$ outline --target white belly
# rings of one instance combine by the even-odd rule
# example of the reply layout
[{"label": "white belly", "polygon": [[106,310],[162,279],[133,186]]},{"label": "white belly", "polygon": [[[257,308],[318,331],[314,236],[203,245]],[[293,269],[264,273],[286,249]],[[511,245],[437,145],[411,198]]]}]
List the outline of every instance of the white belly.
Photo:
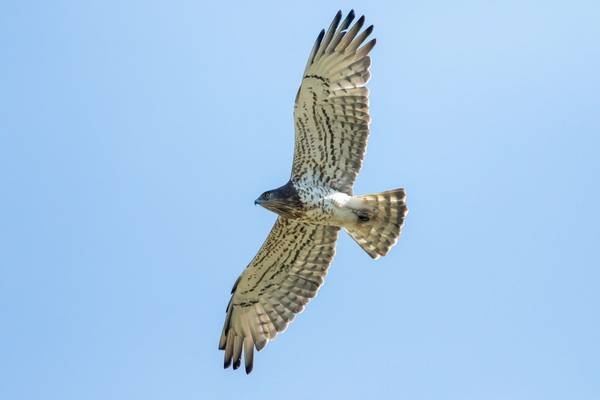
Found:
[{"label": "white belly", "polygon": [[299,194],[305,207],[304,215],[301,219],[314,224],[338,226],[342,227],[347,225],[356,221],[356,215],[352,210],[352,206],[356,199],[344,193],[338,192],[330,188],[313,186],[305,190],[299,190]]}]

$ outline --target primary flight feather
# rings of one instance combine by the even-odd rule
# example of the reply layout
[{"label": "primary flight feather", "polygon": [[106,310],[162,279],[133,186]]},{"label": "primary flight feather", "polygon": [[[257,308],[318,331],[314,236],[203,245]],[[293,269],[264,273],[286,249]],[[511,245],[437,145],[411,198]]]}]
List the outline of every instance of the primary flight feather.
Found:
[{"label": "primary flight feather", "polygon": [[343,20],[341,11],[336,14],[328,30],[320,32],[309,56],[294,106],[295,134],[294,158],[290,180],[282,187],[264,193],[254,202],[280,215],[269,235],[257,254],[234,284],[218,348],[224,351],[224,367],[239,368],[243,353],[246,373],[250,373],[253,367],[254,349],[260,350],[293,320],[320,288],[334,255],[339,230],[343,228],[373,258],[384,256],[397,241],[407,212],[404,189],[398,189],[370,195],[353,196],[352,187],[362,164],[369,133],[368,82],[371,60],[369,54],[375,45],[375,39],[367,40],[373,29],[372,25],[363,30],[364,15],[353,24],[355,16],[352,10]]}]

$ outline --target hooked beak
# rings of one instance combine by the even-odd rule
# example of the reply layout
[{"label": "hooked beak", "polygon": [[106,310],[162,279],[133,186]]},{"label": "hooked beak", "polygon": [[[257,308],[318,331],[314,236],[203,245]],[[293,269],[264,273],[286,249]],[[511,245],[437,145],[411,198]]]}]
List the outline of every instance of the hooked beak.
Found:
[{"label": "hooked beak", "polygon": [[262,205],[263,201],[259,198],[257,198],[254,202],[255,205]]}]

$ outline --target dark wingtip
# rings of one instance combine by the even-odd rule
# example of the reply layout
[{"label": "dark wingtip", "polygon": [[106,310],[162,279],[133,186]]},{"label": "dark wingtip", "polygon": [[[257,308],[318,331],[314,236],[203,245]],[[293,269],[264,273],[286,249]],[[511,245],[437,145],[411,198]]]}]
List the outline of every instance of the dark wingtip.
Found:
[{"label": "dark wingtip", "polygon": [[245,371],[247,375],[251,373],[253,369],[253,364],[250,364],[245,366]]},{"label": "dark wingtip", "polygon": [[339,9],[335,16],[330,26],[330,28],[337,27],[341,19],[342,15],[342,11],[340,10]]},{"label": "dark wingtip", "polygon": [[355,17],[355,15],[354,10],[351,10],[346,17],[342,23],[342,24],[340,28],[342,30],[346,30],[351,24]]},{"label": "dark wingtip", "polygon": [[233,369],[236,370],[240,367],[241,363],[241,362],[239,359],[237,360],[233,363]]},{"label": "dark wingtip", "polygon": [[325,33],[325,29],[322,29],[319,34],[317,38],[317,42],[320,42],[323,38]]},{"label": "dark wingtip", "polygon": [[[310,60],[311,65],[314,62],[314,58],[320,47],[325,34],[325,29],[322,29],[319,33],[315,42],[315,46],[314,47],[312,56]],[[299,88],[297,96],[300,92],[300,88]]]},{"label": "dark wingtip", "polygon": [[231,365],[231,359],[225,359],[224,362],[224,369],[226,369],[230,367]]}]

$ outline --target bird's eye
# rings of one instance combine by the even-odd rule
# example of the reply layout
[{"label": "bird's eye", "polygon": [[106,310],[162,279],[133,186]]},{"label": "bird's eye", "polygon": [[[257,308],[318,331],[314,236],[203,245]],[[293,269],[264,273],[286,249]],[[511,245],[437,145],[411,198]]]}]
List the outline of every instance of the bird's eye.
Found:
[{"label": "bird's eye", "polygon": [[268,192],[263,195],[263,196],[265,200],[269,200],[270,196],[270,192],[269,194]]}]

